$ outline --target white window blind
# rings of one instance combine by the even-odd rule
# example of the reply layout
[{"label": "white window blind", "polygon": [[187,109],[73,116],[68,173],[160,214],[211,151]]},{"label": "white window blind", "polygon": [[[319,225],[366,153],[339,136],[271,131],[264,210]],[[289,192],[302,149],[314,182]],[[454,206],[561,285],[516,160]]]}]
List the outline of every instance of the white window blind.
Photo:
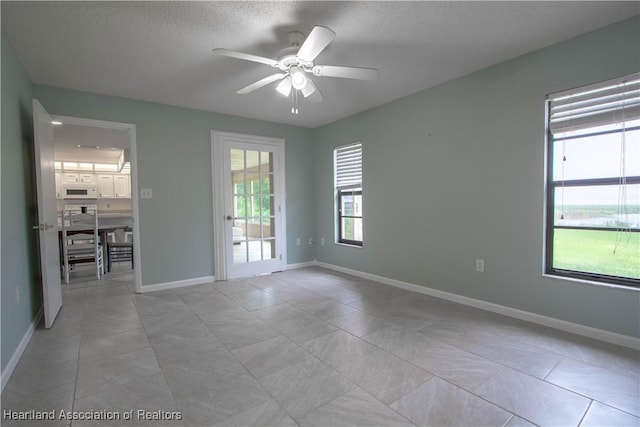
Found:
[{"label": "white window blind", "polygon": [[335,182],[337,188],[344,188],[361,186],[362,182],[362,143],[355,143],[335,148]]},{"label": "white window blind", "polygon": [[565,132],[635,120],[640,118],[640,72],[629,76],[554,94],[550,96],[550,115],[549,126],[552,133]]}]

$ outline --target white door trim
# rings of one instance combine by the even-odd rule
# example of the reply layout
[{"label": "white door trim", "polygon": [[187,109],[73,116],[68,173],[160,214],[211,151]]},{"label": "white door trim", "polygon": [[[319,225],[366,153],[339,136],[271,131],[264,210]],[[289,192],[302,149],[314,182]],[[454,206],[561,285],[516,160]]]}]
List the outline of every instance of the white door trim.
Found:
[{"label": "white door trim", "polygon": [[141,262],[141,245],[139,221],[138,179],[136,132],[136,125],[127,123],[116,122],[58,115],[52,115],[53,118],[67,124],[86,126],[109,129],[128,130],[130,142],[131,168],[131,191],[132,205],[133,225],[132,229],[133,233],[134,249],[134,277],[135,293],[142,293]]},{"label": "white door trim", "polygon": [[273,145],[279,150],[280,158],[280,175],[283,178],[276,181],[276,191],[282,195],[280,206],[280,213],[282,221],[280,228],[276,233],[280,233],[281,237],[280,253],[283,255],[281,260],[282,270],[286,268],[287,262],[286,239],[286,200],[285,177],[285,139],[237,133],[226,132],[211,130],[212,187],[213,195],[213,238],[215,279],[220,280],[227,280],[228,276],[225,244],[226,240],[226,222],[224,180],[224,157],[223,142],[228,141],[243,143],[248,143]]}]

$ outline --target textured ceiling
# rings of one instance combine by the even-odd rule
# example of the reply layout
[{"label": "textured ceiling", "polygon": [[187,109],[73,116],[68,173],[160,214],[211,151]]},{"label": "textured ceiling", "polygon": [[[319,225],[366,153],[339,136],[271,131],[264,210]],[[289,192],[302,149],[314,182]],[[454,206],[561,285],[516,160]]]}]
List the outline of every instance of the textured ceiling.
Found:
[{"label": "textured ceiling", "polygon": [[[640,2],[630,2],[263,2],[2,2],[2,26],[32,82],[308,127],[317,127],[503,61],[624,19],[640,13]],[[236,90],[273,73],[273,69],[266,65],[213,55],[211,48],[226,48],[275,58],[280,49],[287,46],[287,33],[294,29],[308,34],[314,25],[328,26],[338,36],[316,59],[315,64],[356,66],[378,68],[381,76],[374,82],[322,77],[313,79],[325,98],[319,105],[301,101],[299,115],[290,114],[290,101],[269,86],[247,95],[236,95]]]}]

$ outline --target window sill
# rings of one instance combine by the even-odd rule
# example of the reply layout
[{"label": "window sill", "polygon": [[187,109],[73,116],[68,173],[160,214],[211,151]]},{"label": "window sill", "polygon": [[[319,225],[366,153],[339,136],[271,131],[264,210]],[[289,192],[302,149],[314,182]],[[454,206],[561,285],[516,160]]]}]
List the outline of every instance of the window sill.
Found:
[{"label": "window sill", "polygon": [[364,247],[360,245],[355,245],[344,243],[338,242],[334,242],[335,245],[347,247],[352,248],[362,249]]},{"label": "window sill", "polygon": [[584,279],[551,274],[549,273],[544,273],[541,275],[545,278],[554,279],[589,285],[591,286],[604,287],[634,291],[640,291],[640,288],[632,287],[634,286],[620,285],[606,282],[602,282]]}]

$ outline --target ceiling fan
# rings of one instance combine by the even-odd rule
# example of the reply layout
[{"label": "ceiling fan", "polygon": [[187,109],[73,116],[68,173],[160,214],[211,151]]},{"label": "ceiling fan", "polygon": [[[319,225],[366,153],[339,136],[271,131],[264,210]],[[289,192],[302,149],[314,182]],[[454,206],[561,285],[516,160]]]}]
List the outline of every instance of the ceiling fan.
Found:
[{"label": "ceiling fan", "polygon": [[322,101],[323,97],[307,73],[319,77],[335,77],[365,80],[375,80],[378,75],[378,69],[353,67],[324,65],[315,65],[314,60],[331,42],[337,35],[327,27],[315,26],[305,40],[303,33],[295,31],[288,34],[291,46],[280,51],[277,60],[241,52],[219,48],[213,49],[213,53],[226,56],[269,65],[280,70],[280,72],[268,76],[237,91],[238,94],[247,94],[273,83],[280,81],[276,88],[278,92],[287,97],[292,94],[292,113],[298,114],[297,101],[297,92],[300,91],[305,98],[314,103]]}]

